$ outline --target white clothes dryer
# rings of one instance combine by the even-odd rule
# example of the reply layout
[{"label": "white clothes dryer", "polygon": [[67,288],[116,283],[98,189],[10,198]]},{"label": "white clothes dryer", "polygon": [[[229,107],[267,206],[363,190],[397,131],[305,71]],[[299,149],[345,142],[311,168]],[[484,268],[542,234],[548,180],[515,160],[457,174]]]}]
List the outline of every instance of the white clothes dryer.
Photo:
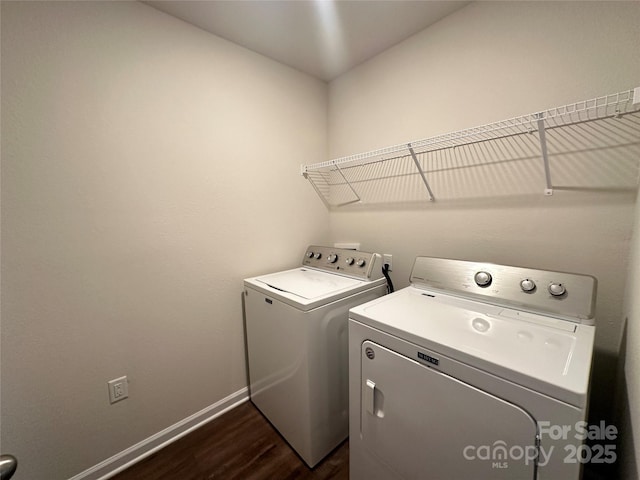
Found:
[{"label": "white clothes dryer", "polygon": [[310,245],[303,258],[302,267],[244,280],[246,329],[251,400],[307,464],[312,468],[348,436],[348,312],[350,308],[384,295],[387,289],[382,272],[382,259],[380,254]]},{"label": "white clothes dryer", "polygon": [[418,256],[412,270],[410,286],[350,310],[349,331],[350,352],[350,480],[577,480],[581,476],[581,460],[575,455],[583,441],[595,329],[594,322],[596,279],[590,276]]}]

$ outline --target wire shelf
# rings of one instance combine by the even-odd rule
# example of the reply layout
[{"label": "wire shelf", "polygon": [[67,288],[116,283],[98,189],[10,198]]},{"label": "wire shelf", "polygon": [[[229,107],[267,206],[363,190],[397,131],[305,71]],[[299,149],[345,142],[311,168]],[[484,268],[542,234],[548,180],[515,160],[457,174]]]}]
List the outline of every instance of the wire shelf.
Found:
[{"label": "wire shelf", "polygon": [[[636,188],[640,148],[640,88],[636,88],[634,104],[634,89],[468,129],[301,167],[301,172],[311,183],[328,207],[338,207],[355,203],[388,203],[476,197],[490,195],[507,195],[539,192],[542,181],[545,185],[544,194],[552,195],[554,187]],[[551,164],[555,168],[552,184]]]}]

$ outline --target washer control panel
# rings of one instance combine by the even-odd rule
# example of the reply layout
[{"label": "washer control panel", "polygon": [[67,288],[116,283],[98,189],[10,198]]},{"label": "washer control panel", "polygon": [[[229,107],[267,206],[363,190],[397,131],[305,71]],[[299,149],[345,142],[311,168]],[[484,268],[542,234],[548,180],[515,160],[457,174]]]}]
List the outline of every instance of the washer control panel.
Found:
[{"label": "washer control panel", "polygon": [[302,265],[305,266],[333,272],[364,280],[374,280],[382,277],[382,256],[376,253],[370,253],[354,250],[312,245],[308,247],[303,258]]},{"label": "washer control panel", "polygon": [[428,257],[417,257],[411,275],[411,282],[414,286],[440,290],[455,295],[471,297],[489,303],[557,316],[566,319],[587,324],[594,324],[594,315],[597,281],[593,276],[494,264]]}]

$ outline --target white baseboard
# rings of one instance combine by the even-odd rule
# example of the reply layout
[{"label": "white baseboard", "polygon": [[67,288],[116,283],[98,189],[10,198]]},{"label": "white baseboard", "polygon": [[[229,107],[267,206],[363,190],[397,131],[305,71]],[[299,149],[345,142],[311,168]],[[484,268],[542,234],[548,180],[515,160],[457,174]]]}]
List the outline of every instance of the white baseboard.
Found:
[{"label": "white baseboard", "polygon": [[88,469],[70,478],[69,480],[106,480],[189,433],[208,422],[248,400],[248,390],[246,387],[238,391],[192,415],[159,432],[115,455]]}]

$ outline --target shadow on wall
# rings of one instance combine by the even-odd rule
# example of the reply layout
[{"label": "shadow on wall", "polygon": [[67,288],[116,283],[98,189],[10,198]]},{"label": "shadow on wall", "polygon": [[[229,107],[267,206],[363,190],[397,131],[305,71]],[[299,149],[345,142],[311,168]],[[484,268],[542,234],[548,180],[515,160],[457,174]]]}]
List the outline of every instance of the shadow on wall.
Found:
[{"label": "shadow on wall", "polygon": [[246,383],[250,397],[251,393],[250,375],[249,368],[249,360],[248,345],[247,338],[248,338],[247,331],[246,312],[245,291],[244,287],[241,294],[240,293],[241,298],[242,314],[243,324],[244,346],[244,350],[246,370],[245,374],[246,376]]},{"label": "shadow on wall", "polygon": [[[594,353],[589,402],[588,422],[589,426],[600,426],[602,421],[607,426],[614,425],[620,431],[619,420],[616,416],[616,411],[613,392],[615,392],[619,380],[611,373],[617,371],[619,357],[609,352],[595,349]],[[616,473],[620,459],[619,435],[616,440],[598,439],[587,439],[586,444],[590,447],[587,451],[596,453],[607,444],[615,444],[616,459],[615,463],[604,463],[597,460],[585,459],[584,472],[584,480],[614,480],[619,478]]]},{"label": "shadow on wall", "polygon": [[[609,353],[596,351],[594,357],[594,364],[592,378],[588,424],[598,426],[603,420],[606,425],[613,425],[617,428],[618,434],[615,440],[600,439],[588,440],[589,452],[596,453],[601,446],[614,444],[616,459],[615,463],[596,462],[592,461],[585,464],[584,473],[584,480],[639,480],[636,474],[637,469],[633,436],[631,421],[629,401],[624,371],[626,359],[627,318],[624,322],[620,351],[617,357]],[[616,371],[616,375],[611,374]]]},{"label": "shadow on wall", "polygon": [[640,480],[636,474],[638,466],[635,454],[635,447],[631,419],[631,409],[625,376],[627,333],[628,318],[625,318],[623,328],[620,351],[618,359],[614,409],[614,421],[619,431],[619,435],[616,448],[618,459],[615,465],[616,469],[612,472],[615,476],[609,478],[615,478],[621,480]]}]

